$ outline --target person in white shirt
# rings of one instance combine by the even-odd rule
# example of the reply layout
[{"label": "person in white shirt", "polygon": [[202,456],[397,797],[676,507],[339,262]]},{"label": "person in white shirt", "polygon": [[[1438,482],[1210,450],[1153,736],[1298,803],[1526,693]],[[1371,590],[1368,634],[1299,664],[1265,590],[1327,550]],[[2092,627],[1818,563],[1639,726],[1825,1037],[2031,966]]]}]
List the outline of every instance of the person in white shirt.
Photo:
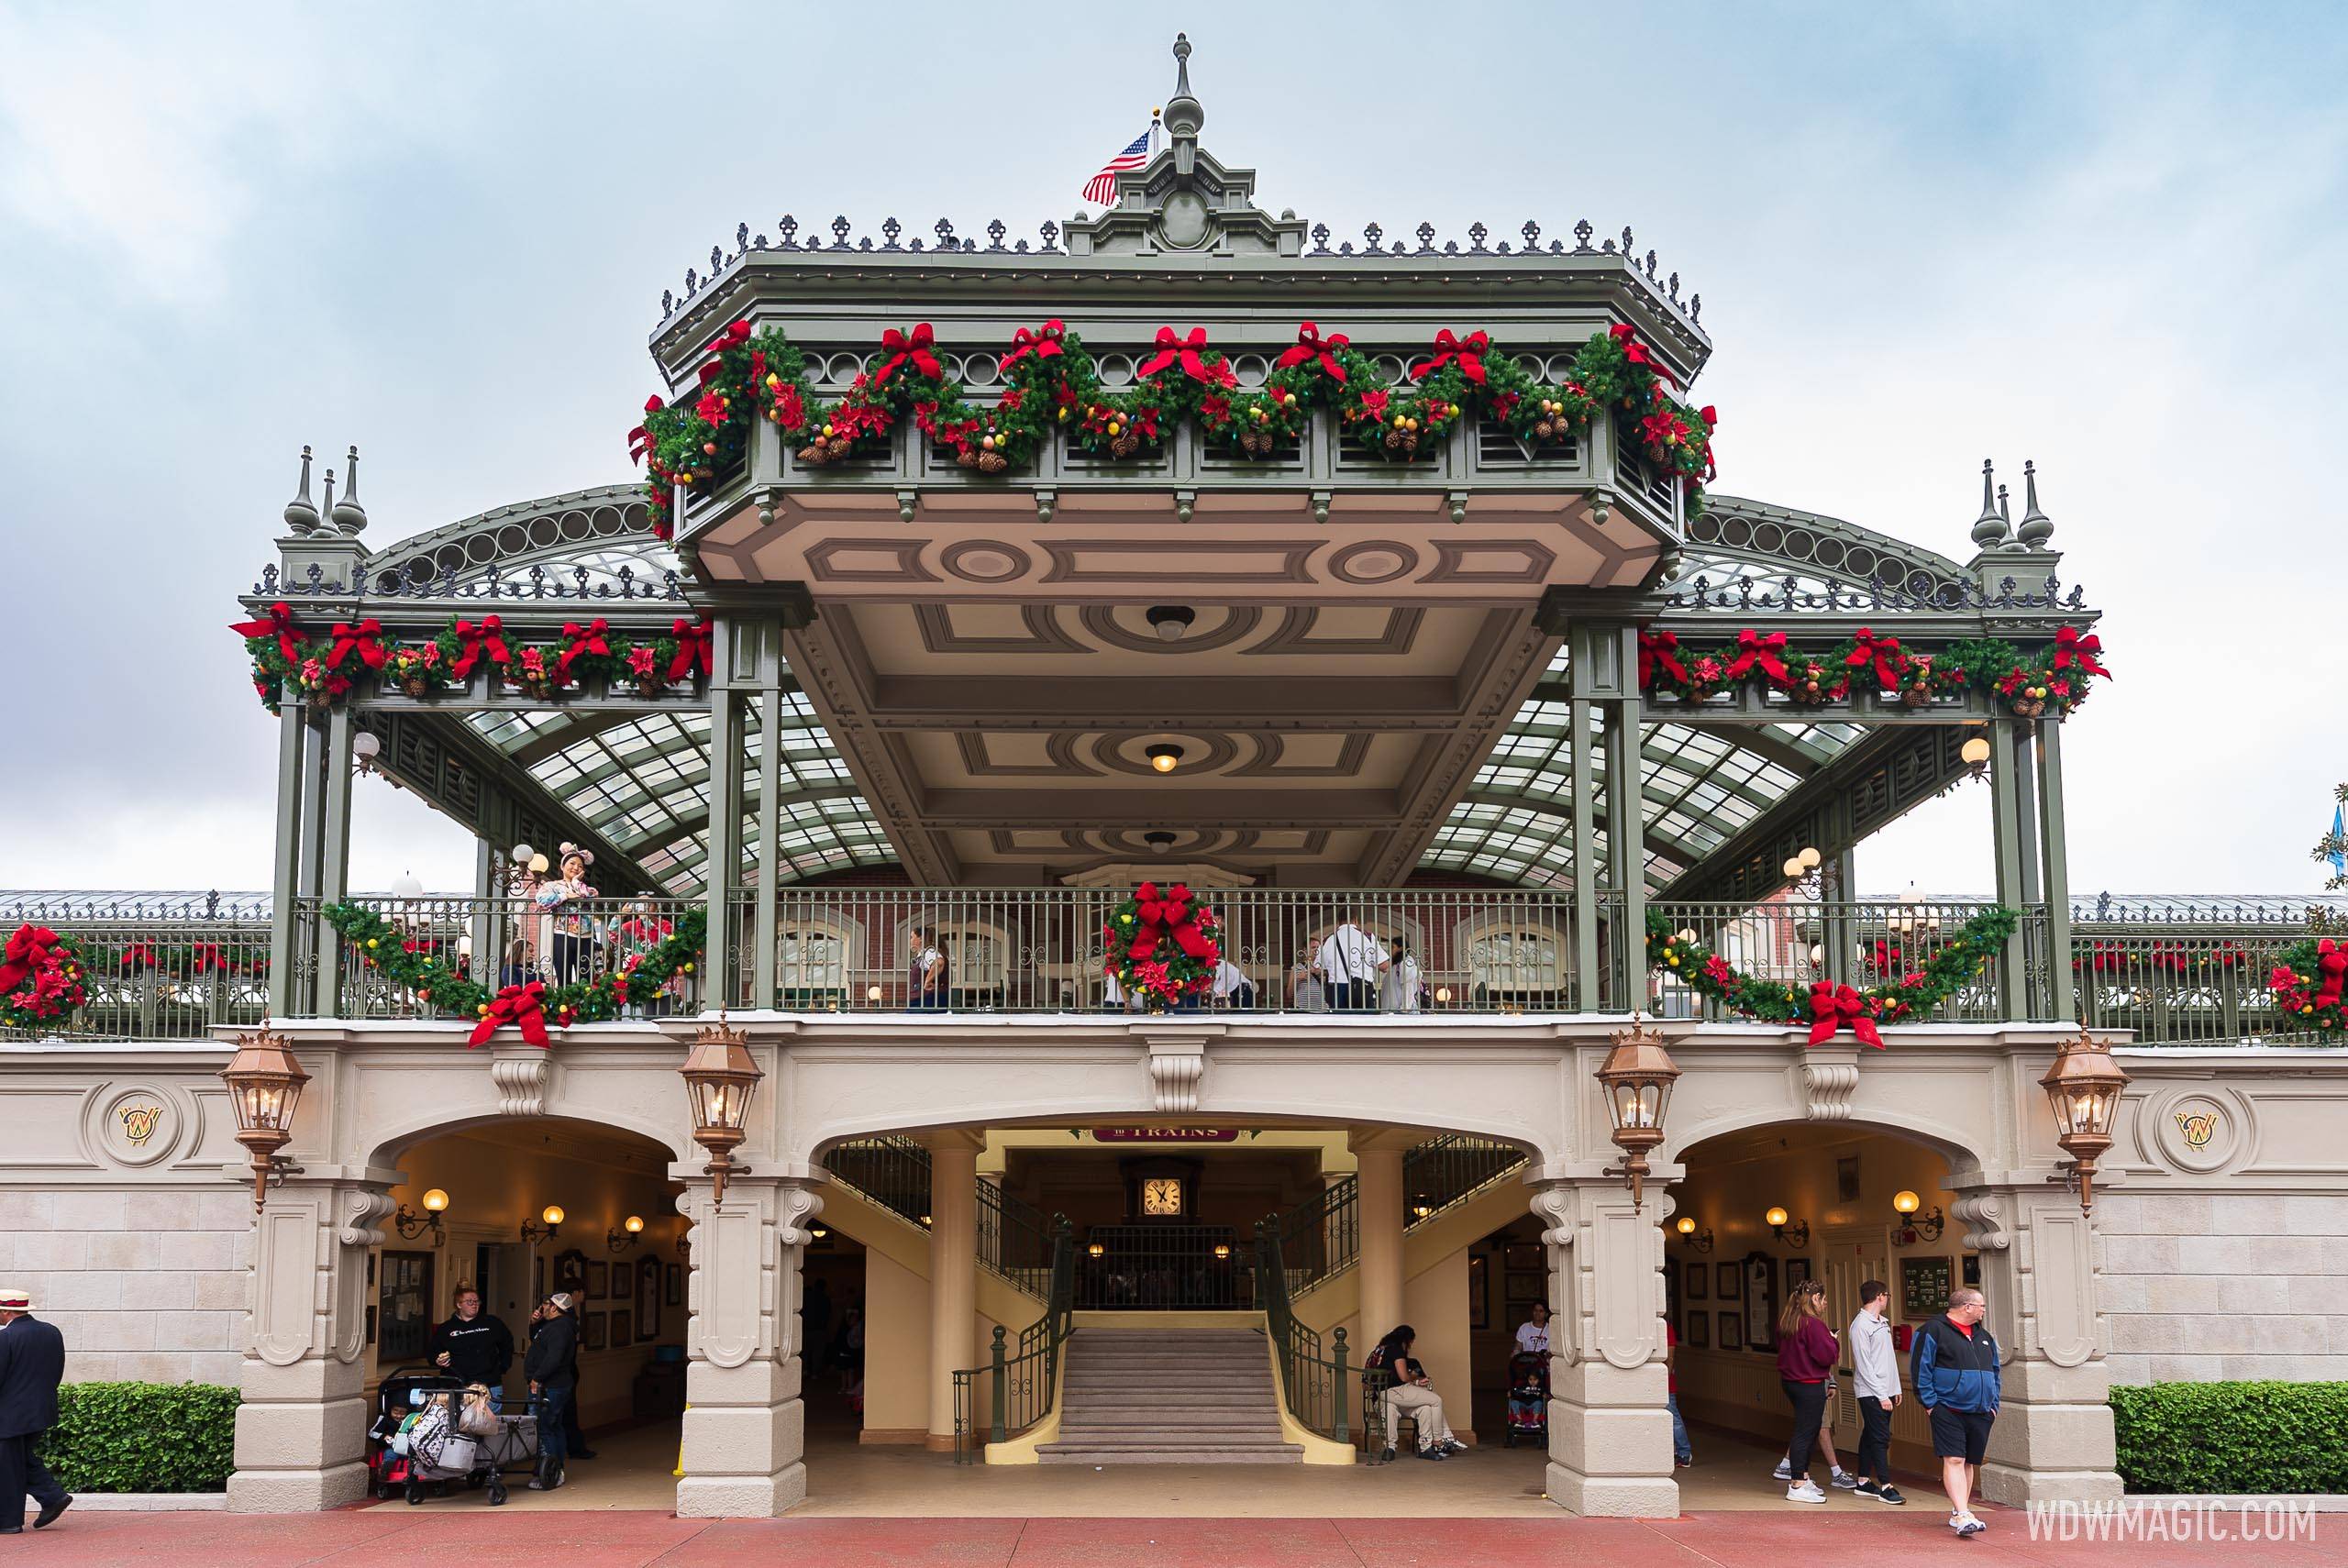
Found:
[{"label": "person in white shirt", "polygon": [[1325,988],[1323,982],[1308,964],[1300,961],[1291,972],[1290,979],[1292,1009],[1299,1011],[1314,1011],[1326,1010],[1328,1005]]},{"label": "person in white shirt", "polygon": [[1313,964],[1313,973],[1324,982],[1332,1010],[1368,1010],[1373,1004],[1373,987],[1380,970],[1383,955],[1376,938],[1355,924],[1348,911],[1337,911],[1337,924],[1321,944]]},{"label": "person in white shirt", "polygon": [[1898,1360],[1887,1315],[1889,1302],[1888,1286],[1871,1279],[1860,1286],[1860,1309],[1851,1321],[1846,1340],[1853,1360],[1853,1390],[1863,1421],[1863,1431],[1854,1468],[1859,1478],[1855,1493],[1896,1506],[1906,1501],[1889,1479],[1888,1451],[1893,1411],[1901,1398]]},{"label": "person in white shirt", "polygon": [[1417,1011],[1420,1006],[1421,971],[1418,962],[1408,951],[1404,940],[1398,936],[1390,939],[1389,954],[1379,965],[1379,1006],[1383,1010]]},{"label": "person in white shirt", "polygon": [[1252,1010],[1256,1003],[1256,989],[1227,955],[1219,959],[1213,983],[1213,999],[1216,1005],[1239,1010]]},{"label": "person in white shirt", "polygon": [[1533,1305],[1528,1320],[1519,1326],[1515,1331],[1515,1341],[1519,1353],[1545,1357],[1549,1354],[1550,1344],[1548,1324],[1550,1313],[1546,1303],[1536,1302]]}]

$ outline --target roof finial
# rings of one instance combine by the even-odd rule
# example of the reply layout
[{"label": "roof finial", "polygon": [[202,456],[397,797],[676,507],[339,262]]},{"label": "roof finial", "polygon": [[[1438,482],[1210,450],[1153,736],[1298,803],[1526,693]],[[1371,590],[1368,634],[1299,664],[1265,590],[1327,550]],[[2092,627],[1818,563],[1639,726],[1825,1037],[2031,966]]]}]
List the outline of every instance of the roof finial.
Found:
[{"label": "roof finial", "polygon": [[2000,518],[2010,525],[2011,520],[2008,487],[2001,483],[1997,488],[1998,511]]},{"label": "roof finial", "polygon": [[307,536],[316,528],[320,517],[310,493],[313,454],[311,447],[305,444],[301,450],[299,488],[296,496],[286,504],[282,513],[283,521],[294,536]]},{"label": "roof finial", "polygon": [[1178,79],[1174,96],[1180,98],[1192,96],[1187,74],[1187,61],[1192,52],[1192,46],[1189,43],[1186,33],[1179,32],[1171,51],[1178,61]]},{"label": "roof finial", "polygon": [[331,508],[332,520],[343,535],[354,537],[362,532],[367,523],[367,516],[357,497],[357,472],[359,458],[355,446],[349,447],[345,475],[345,491],[342,501]]},{"label": "roof finial", "polygon": [[1986,458],[1983,467],[1983,506],[1981,513],[1971,528],[1971,536],[1977,547],[1986,549],[1999,544],[2006,536],[2007,522],[1999,513],[1996,498],[1993,462]]},{"label": "roof finial", "polygon": [[2025,460],[2025,512],[2018,532],[2019,540],[2026,548],[2040,549],[2044,548],[2054,531],[2053,520],[2041,510],[2035,489],[2034,461]]}]

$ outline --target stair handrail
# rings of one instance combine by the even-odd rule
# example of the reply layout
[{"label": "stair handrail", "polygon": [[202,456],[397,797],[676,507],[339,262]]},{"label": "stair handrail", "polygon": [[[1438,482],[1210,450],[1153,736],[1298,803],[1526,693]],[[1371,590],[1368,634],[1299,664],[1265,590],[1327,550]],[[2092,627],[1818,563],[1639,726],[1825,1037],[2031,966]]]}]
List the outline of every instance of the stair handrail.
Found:
[{"label": "stair handrail", "polygon": [[930,1151],[916,1139],[899,1134],[888,1134],[841,1141],[825,1151],[821,1161],[829,1177],[918,1228],[928,1230],[932,1163]]},{"label": "stair handrail", "polygon": [[977,1184],[977,1262],[1025,1293],[1048,1301],[1056,1242],[1055,1220],[993,1182],[980,1176]]},{"label": "stair handrail", "polygon": [[1063,1215],[1054,1215],[1051,1261],[1044,1312],[1022,1330],[1013,1351],[1003,1325],[994,1327],[987,1364],[953,1371],[955,1463],[974,1463],[983,1450],[975,1408],[977,1378],[990,1377],[988,1441],[1000,1443],[1047,1416],[1055,1407],[1061,1350],[1074,1333],[1075,1251],[1072,1223]]},{"label": "stair handrail", "polygon": [[1256,1293],[1279,1370],[1282,1405],[1294,1420],[1317,1435],[1351,1446],[1348,1377],[1359,1375],[1349,1364],[1346,1329],[1335,1328],[1325,1354],[1320,1332],[1299,1321],[1292,1312],[1281,1242],[1282,1226],[1277,1214],[1256,1223]]},{"label": "stair handrail", "polygon": [[1402,1171],[1406,1231],[1479,1192],[1524,1164],[1528,1156],[1521,1146],[1498,1139],[1472,1133],[1445,1133],[1414,1145],[1403,1155]]}]

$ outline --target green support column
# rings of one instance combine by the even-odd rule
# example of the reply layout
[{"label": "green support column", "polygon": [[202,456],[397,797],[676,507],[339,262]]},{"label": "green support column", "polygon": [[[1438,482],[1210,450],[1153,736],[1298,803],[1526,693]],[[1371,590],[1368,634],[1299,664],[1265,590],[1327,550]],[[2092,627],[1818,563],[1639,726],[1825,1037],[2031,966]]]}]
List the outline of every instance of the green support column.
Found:
[{"label": "green support column", "polygon": [[[2025,922],[2031,917],[2021,872],[2023,823],[2020,810],[2020,774],[2022,764],[2021,748],[2016,745],[2015,723],[2000,719],[1990,723],[1993,827],[1997,898],[1999,903],[2022,911]],[[2008,941],[1999,966],[1999,992],[2002,1015],[2010,1021],[2029,1018],[2026,929],[2019,928]]]},{"label": "green support column", "polygon": [[1577,698],[1569,702],[1575,928],[1574,934],[1576,1007],[1585,1010],[1599,1010],[1604,999],[1599,970],[1600,873],[1595,845],[1594,755],[1591,741],[1592,703]]},{"label": "green support column", "polygon": [[[317,895],[320,908],[341,900],[348,896],[349,829],[351,806],[353,723],[349,706],[336,706],[327,715],[321,766],[323,776],[323,809],[319,844]],[[315,1017],[338,1017],[340,1004],[341,956],[339,936],[321,915],[317,920],[316,940],[318,959]]]},{"label": "green support column", "polygon": [[271,1015],[279,1018],[294,1016],[298,994],[295,973],[297,897],[302,851],[301,830],[305,801],[304,782],[305,723],[302,705],[288,701],[281,711],[273,859],[269,992]]},{"label": "green support column", "polygon": [[1822,882],[1827,906],[1822,927],[1822,943],[1825,949],[1824,977],[1839,985],[1855,982],[1856,927],[1852,914],[1857,889],[1854,854],[1847,850],[1826,860]]},{"label": "green support column", "polygon": [[2040,852],[2039,812],[2034,779],[2033,727],[2017,727],[2013,733],[2017,764],[2015,770],[2017,839],[2020,855],[2021,897],[2025,904],[2036,904],[2043,897]]},{"label": "green support column", "polygon": [[2044,860],[2048,973],[2050,977],[2050,1011],[2054,1020],[2069,1020],[2077,1015],[2071,960],[2071,940],[2065,812],[2060,745],[2061,723],[2045,720],[2038,728],[2040,832]]},{"label": "green support column", "polygon": [[709,734],[709,823],[704,889],[708,910],[706,949],[703,968],[705,979],[704,1006],[714,1008],[734,1002],[736,988],[736,955],[730,917],[740,872],[740,823],[741,731],[738,700],[731,685],[735,671],[734,628],[730,621],[720,617],[713,627],[712,717]]},{"label": "green support column", "polygon": [[754,1003],[760,1008],[774,1008],[777,1003],[777,963],[779,948],[777,923],[777,888],[780,872],[779,851],[782,699],[779,687],[780,661],[770,654],[761,660],[759,794],[758,812],[759,844],[754,929]]},{"label": "green support column", "polygon": [[1645,891],[1642,723],[1641,701],[1631,695],[1606,705],[1606,731],[1610,888],[1619,916],[1614,929],[1612,974],[1618,984],[1619,1005],[1627,1008],[1644,1008],[1646,993],[1646,962],[1644,934],[1646,900]]}]

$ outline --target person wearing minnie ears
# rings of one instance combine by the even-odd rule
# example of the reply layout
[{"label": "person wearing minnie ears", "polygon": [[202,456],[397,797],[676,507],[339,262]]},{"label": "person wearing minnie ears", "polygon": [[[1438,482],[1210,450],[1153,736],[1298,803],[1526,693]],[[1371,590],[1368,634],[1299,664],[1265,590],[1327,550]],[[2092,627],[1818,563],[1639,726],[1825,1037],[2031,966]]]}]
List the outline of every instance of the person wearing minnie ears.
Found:
[{"label": "person wearing minnie ears", "polygon": [[31,1296],[22,1289],[0,1288],[0,1534],[22,1534],[28,1492],[41,1506],[33,1528],[43,1529],[53,1523],[73,1501],[41,1463],[35,1450],[39,1440],[58,1419],[57,1396],[64,1367],[65,1349],[59,1329],[32,1317]]},{"label": "person wearing minnie ears", "polygon": [[1935,1455],[1942,1460],[1944,1487],[1952,1506],[1948,1527],[1963,1539],[1979,1534],[1987,1528],[1969,1507],[2000,1397],[1999,1347],[1982,1322],[1987,1310],[1983,1294],[1975,1288],[1952,1290],[1946,1312],[1921,1326],[1911,1352],[1911,1379],[1920,1404],[1929,1410]]}]

